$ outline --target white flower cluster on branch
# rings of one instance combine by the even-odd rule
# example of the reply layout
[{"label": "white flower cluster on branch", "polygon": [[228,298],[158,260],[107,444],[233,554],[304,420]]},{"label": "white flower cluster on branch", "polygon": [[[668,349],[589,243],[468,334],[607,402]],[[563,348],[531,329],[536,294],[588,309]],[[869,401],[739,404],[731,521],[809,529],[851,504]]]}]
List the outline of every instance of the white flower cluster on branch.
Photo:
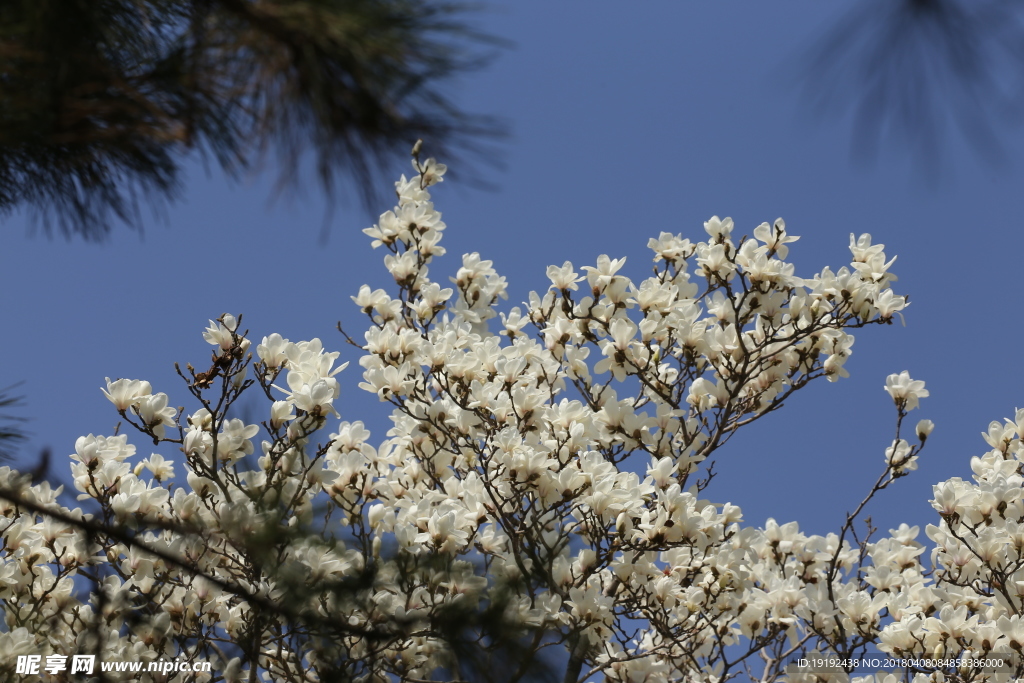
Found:
[{"label": "white flower cluster on branch", "polygon": [[[891,289],[893,260],[867,234],[851,239],[851,265],[801,278],[786,259],[793,237],[781,220],[755,227],[752,238],[734,239],[731,219],[710,219],[702,243],[666,232],[651,240],[654,274],[637,283],[625,276],[625,260],[601,256],[594,265],[548,267],[549,286],[522,306],[498,312],[507,284],[479,254],[468,254],[447,283],[429,279],[445,227],[427,189],[444,178],[445,166],[414,157],[415,177],[397,182],[398,205],[367,231],[395,282],[390,290],[362,287],[353,300],[370,321],[361,341],[362,388],[393,407],[386,439],[374,441],[362,421],[337,421],[339,353],[326,351],[320,340],[293,342],[271,333],[252,350],[239,318],[224,314],[203,333],[213,349],[209,370],[178,370],[197,407],[187,414],[142,380],[108,380],[104,392],[123,420],[166,451],[141,457],[125,435],[81,437],[71,457],[72,484],[85,508],[65,506],[63,490],[0,467],[0,591],[6,628],[0,635],[1,672],[17,654],[98,654],[103,659],[184,659],[216,662],[198,681],[528,681],[555,667],[564,682],[722,681],[739,676],[765,681],[849,680],[850,667],[829,673],[794,670],[796,660],[817,654],[851,660],[872,649],[905,658],[1012,652],[1024,649],[1024,506],[1021,469],[1024,412],[985,433],[993,451],[972,461],[974,483],[955,479],[934,488],[940,523],[926,531],[935,546],[930,556],[907,524],[876,540],[858,521],[873,496],[912,470],[934,425],[923,419],[908,436],[902,421],[929,392],[906,372],[888,377],[885,387],[896,407],[896,436],[880,460],[878,481],[836,534],[807,537],[794,523],[745,526],[739,507],[706,499],[721,449],[739,429],[775,410],[813,380],[845,378],[855,328],[890,322],[908,303]],[[1011,674],[919,668],[904,676],[920,681],[1009,680]],[[246,424],[234,406],[246,392],[261,394],[269,406],[262,424]]]}]

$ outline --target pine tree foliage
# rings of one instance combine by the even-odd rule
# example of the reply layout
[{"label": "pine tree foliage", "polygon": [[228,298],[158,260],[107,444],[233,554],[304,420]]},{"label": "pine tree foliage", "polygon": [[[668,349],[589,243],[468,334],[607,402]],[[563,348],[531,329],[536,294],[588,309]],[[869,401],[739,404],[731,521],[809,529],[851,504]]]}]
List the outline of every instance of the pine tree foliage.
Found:
[{"label": "pine tree foliage", "polygon": [[12,0],[0,4],[0,210],[8,212],[25,206],[49,228],[95,240],[107,235],[113,218],[138,227],[144,203],[158,210],[181,193],[183,160],[196,150],[233,175],[253,166],[269,151],[282,163],[281,180],[295,179],[302,161],[311,156],[324,187],[332,191],[346,175],[371,199],[375,172],[419,138],[429,139],[433,148],[467,152],[499,129],[490,119],[464,114],[440,92],[443,80],[482,64],[497,41],[472,30],[464,21],[466,6],[426,0]]}]

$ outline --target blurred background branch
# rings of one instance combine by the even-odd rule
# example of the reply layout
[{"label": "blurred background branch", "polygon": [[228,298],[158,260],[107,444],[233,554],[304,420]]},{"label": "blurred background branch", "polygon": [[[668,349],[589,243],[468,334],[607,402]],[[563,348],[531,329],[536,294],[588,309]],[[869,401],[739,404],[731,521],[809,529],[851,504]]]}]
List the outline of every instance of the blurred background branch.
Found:
[{"label": "blurred background branch", "polygon": [[19,446],[26,440],[26,434],[23,429],[25,418],[7,412],[10,408],[20,406],[23,402],[21,397],[12,393],[17,385],[4,388],[0,388],[0,461],[11,459],[17,453]]},{"label": "blurred background branch", "polygon": [[323,188],[332,196],[342,178],[354,182],[364,201],[373,202],[376,174],[387,164],[403,160],[416,139],[428,139],[432,152],[447,159],[479,154],[482,142],[500,135],[501,127],[491,118],[464,113],[441,92],[441,85],[456,75],[481,67],[501,43],[466,24],[470,6],[432,0],[11,0],[0,5],[0,212],[25,207],[47,228],[92,239],[104,238],[114,218],[138,228],[142,204],[159,211],[182,192],[182,161],[194,150],[232,175],[256,166],[269,151],[279,162],[279,188],[298,183],[300,166],[310,157]]},{"label": "blurred background branch", "polygon": [[998,126],[1020,120],[1024,63],[1024,6],[1016,0],[860,0],[800,58],[801,78],[806,98],[818,114],[848,115],[852,118],[854,154],[864,159],[872,160],[883,143],[907,144],[916,160],[933,169],[941,150],[946,127],[953,127],[988,162],[1002,163],[1008,161],[999,142]]}]

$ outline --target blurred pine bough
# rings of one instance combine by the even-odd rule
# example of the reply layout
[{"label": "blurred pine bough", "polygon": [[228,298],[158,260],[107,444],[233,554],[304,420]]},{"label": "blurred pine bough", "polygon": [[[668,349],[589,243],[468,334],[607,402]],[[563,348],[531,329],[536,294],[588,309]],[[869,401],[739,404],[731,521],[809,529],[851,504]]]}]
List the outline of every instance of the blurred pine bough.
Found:
[{"label": "blurred pine bough", "polygon": [[432,148],[448,156],[478,152],[480,143],[501,133],[495,120],[462,112],[442,93],[441,84],[451,77],[483,65],[501,43],[469,26],[467,5],[431,0],[11,0],[0,4],[0,213],[26,208],[48,229],[96,240],[108,235],[113,219],[140,227],[140,208],[146,204],[158,211],[181,193],[183,160],[194,151],[233,175],[253,166],[269,152],[277,159],[282,184],[294,179],[301,160],[312,156],[322,187],[331,192],[341,177],[352,180],[365,200],[375,200],[373,181],[381,167],[403,157],[416,138],[429,139]]}]

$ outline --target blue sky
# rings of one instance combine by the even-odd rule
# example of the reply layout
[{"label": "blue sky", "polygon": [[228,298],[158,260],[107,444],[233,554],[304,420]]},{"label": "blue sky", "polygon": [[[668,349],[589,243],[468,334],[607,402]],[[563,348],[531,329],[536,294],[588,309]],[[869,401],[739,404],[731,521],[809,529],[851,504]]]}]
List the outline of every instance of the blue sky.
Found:
[{"label": "blue sky", "polygon": [[[848,3],[797,1],[709,3],[649,0],[645,3],[490,1],[480,19],[485,28],[514,42],[492,65],[455,85],[455,98],[464,108],[506,119],[513,134],[501,149],[504,169],[482,173],[497,189],[487,192],[449,181],[435,189],[435,201],[447,224],[447,256],[431,272],[453,274],[463,252],[478,251],[510,280],[510,307],[546,286],[545,267],[552,263],[591,264],[599,254],[628,257],[626,272],[636,280],[650,271],[647,239],[665,230],[701,239],[703,221],[715,214],[735,218],[739,235],[782,215],[791,233],[803,236],[789,255],[800,275],[848,263],[849,233],[870,232],[897,260],[898,292],[911,295],[906,327],[871,328],[858,334],[847,381],[814,385],[725,448],[709,498],[742,506],[748,523],[797,520],[807,532],[835,531],[881,470],[884,447],[891,441],[895,412],[882,388],[887,373],[905,370],[927,382],[932,395],[912,417],[933,419],[937,426],[918,470],[869,510],[882,530],[903,521],[925,524],[936,520],[927,502],[933,483],[954,476],[970,477],[969,458],[987,449],[978,432],[1024,403],[1024,364],[1021,360],[1020,258],[1024,252],[1021,132],[1009,125],[997,129],[1011,163],[999,168],[987,165],[951,133],[942,139],[942,155],[925,169],[898,140],[885,143],[874,165],[853,163],[850,118],[812,113],[796,82],[809,48]],[[175,405],[191,405],[172,364],[206,363],[209,347],[200,337],[207,320],[225,312],[242,313],[254,340],[275,331],[293,340],[319,337],[349,360],[358,358],[333,328],[340,319],[351,333],[363,324],[350,298],[363,282],[387,287],[388,276],[360,230],[375,219],[351,205],[334,211],[328,244],[318,241],[326,206],[318,190],[270,203],[272,173],[237,184],[193,166],[183,201],[171,209],[165,226],[150,220],[143,236],[117,228],[106,245],[33,237],[21,215],[8,220],[0,264],[6,359],[0,386],[23,380],[32,437],[26,455],[48,444],[54,451],[54,472],[67,480],[67,459],[79,434],[110,433],[118,417],[99,391],[105,376],[147,379]],[[366,420],[382,438],[382,408],[358,389],[359,367],[342,372],[344,418]],[[133,436],[142,456],[152,447]]]}]

